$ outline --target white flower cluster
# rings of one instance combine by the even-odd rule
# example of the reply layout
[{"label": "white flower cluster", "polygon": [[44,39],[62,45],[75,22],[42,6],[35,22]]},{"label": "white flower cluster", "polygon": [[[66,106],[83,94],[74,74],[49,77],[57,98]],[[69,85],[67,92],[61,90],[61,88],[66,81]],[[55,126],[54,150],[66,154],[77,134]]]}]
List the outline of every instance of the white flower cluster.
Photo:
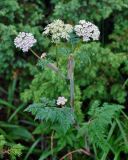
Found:
[{"label": "white flower cluster", "polygon": [[86,20],[80,20],[78,25],[75,25],[74,29],[76,33],[79,37],[83,37],[83,41],[90,41],[91,39],[94,40],[98,40],[100,35],[100,32],[97,26],[96,27],[93,23],[85,21]]},{"label": "white flower cluster", "polygon": [[57,101],[57,105],[65,105],[65,104],[67,101],[68,100],[64,98],[66,97],[58,97]]},{"label": "white flower cluster", "polygon": [[61,39],[66,39],[67,41],[70,37],[70,35],[69,35],[73,30],[73,29],[72,25],[68,24],[64,24],[64,23],[63,21],[58,19],[59,20],[55,20],[51,23],[46,26],[43,33],[45,35],[51,35],[52,37],[52,42],[55,43],[59,43]]},{"label": "white flower cluster", "polygon": [[30,33],[20,32],[16,38],[15,37],[14,43],[16,47],[17,48],[23,49],[21,50],[24,52],[28,52],[28,51],[37,41],[32,34],[33,33]]},{"label": "white flower cluster", "polygon": [[[63,39],[69,40],[70,36],[70,33],[73,32],[73,28],[77,36],[84,38],[83,39],[83,41],[90,41],[91,39],[94,40],[98,40],[100,35],[100,32],[97,26],[90,22],[84,20],[80,20],[78,25],[73,26],[69,24],[64,24],[64,22],[63,21],[58,19],[59,20],[55,20],[51,23],[46,26],[43,33],[45,35],[50,35],[52,38],[52,42],[54,43],[58,43]],[[28,51],[37,41],[31,33],[20,32],[16,38],[15,37],[14,43],[16,47],[22,49],[23,52],[28,52]],[[42,54],[41,58],[47,57],[46,56],[46,54]]]}]

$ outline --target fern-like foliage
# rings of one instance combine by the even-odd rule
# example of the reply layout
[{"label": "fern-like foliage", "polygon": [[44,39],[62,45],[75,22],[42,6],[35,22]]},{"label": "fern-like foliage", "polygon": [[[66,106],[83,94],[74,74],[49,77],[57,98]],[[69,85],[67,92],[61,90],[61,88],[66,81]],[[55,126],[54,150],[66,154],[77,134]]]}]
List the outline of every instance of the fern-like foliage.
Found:
[{"label": "fern-like foliage", "polygon": [[0,158],[3,158],[4,160],[4,154],[9,154],[11,160],[16,160],[18,156],[19,157],[20,157],[22,153],[22,150],[25,148],[20,144],[11,144],[4,139],[6,138],[2,135],[0,135]]},{"label": "fern-like foliage", "polygon": [[61,127],[62,131],[64,131],[66,133],[68,129],[72,126],[75,120],[75,117],[73,112],[71,108],[67,107],[57,108],[55,104],[55,100],[52,100],[52,101],[46,98],[43,98],[41,103],[36,103],[29,105],[27,109],[25,111],[31,112],[35,117],[35,119],[44,120],[46,122],[51,122],[52,125],[57,124]]},{"label": "fern-like foliage", "polygon": [[12,160],[16,160],[16,157],[20,157],[22,154],[23,146],[20,144],[15,144],[11,146],[10,151],[10,155]]},{"label": "fern-like foliage", "polygon": [[94,144],[103,150],[106,151],[110,146],[107,141],[107,133],[108,126],[112,124],[112,120],[113,120],[118,116],[121,111],[123,107],[123,106],[115,104],[111,104],[105,103],[100,107],[99,108],[100,103],[97,101],[95,101],[92,105],[90,110],[89,110],[88,114],[90,117],[90,118],[89,122],[83,124],[83,126],[80,130],[78,134],[79,136],[84,135],[86,134],[90,142]]}]

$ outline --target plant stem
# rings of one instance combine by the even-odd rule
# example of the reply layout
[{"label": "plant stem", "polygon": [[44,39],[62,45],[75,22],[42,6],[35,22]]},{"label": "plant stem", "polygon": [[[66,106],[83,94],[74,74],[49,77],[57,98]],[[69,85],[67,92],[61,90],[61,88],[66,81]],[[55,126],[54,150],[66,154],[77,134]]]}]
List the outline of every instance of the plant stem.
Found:
[{"label": "plant stem", "polygon": [[59,66],[59,59],[58,55],[57,44],[56,45],[56,62],[58,68]]},{"label": "plant stem", "polygon": [[31,49],[29,50],[39,59],[41,59],[40,55],[39,57],[38,54],[34,53],[36,52]]},{"label": "plant stem", "polygon": [[122,111],[121,112],[126,119],[128,120],[128,116]]},{"label": "plant stem", "polygon": [[68,78],[70,82],[70,104],[74,112],[74,59],[72,54],[71,54],[68,59]]},{"label": "plant stem", "polygon": [[123,138],[126,146],[128,146],[128,142],[126,134],[119,120],[117,118],[116,121],[117,123]]},{"label": "plant stem", "polygon": [[83,149],[79,149],[69,152],[61,158],[59,159],[62,160],[63,160],[70,155],[77,152],[81,152],[85,154],[86,155],[90,156],[91,154],[87,151]]},{"label": "plant stem", "polygon": [[95,156],[95,159],[98,160],[97,152],[95,144],[93,144],[93,148]]},{"label": "plant stem", "polygon": [[[110,130],[108,135],[107,140],[108,142],[111,138],[113,133],[116,126],[116,122],[113,122],[113,123]],[[104,152],[101,158],[101,160],[106,160],[106,158],[109,152],[109,148],[106,152]]]},{"label": "plant stem", "polygon": [[54,131],[52,131],[51,140],[51,152],[53,156],[53,152],[54,142]]},{"label": "plant stem", "polygon": [[128,82],[128,78],[127,78],[122,86],[123,89],[125,89],[125,85],[126,86]]}]

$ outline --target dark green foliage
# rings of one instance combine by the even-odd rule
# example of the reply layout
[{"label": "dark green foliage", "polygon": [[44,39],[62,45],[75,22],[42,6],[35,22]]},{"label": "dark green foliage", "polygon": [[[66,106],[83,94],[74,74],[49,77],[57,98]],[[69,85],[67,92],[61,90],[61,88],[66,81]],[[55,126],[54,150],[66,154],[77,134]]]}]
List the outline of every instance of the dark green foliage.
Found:
[{"label": "dark green foliage", "polygon": [[128,50],[128,46],[127,48],[128,44],[128,30],[127,26],[128,22],[127,18],[126,18],[128,15],[127,11],[122,12],[124,13],[118,13],[118,16],[115,18],[114,29],[113,33],[110,35],[110,39],[112,40],[111,48],[117,52],[127,52]]},{"label": "dark green foliage", "polygon": [[[125,69],[120,70],[119,68],[127,61],[127,57],[125,54],[121,53],[115,54],[107,48],[104,48],[94,42],[93,43],[87,44],[83,44],[79,46],[78,47],[75,53],[76,55],[76,59],[77,63],[76,68],[77,75],[81,74],[81,78],[77,77],[79,85],[82,86],[86,86],[86,88],[82,90],[83,94],[83,99],[101,99],[106,101],[111,100],[115,100],[120,103],[124,103],[126,99],[125,99],[127,94],[125,88],[123,88],[123,84],[124,82],[122,81],[123,71]],[[118,93],[117,90],[121,90]],[[121,82],[118,84],[119,80]],[[82,70],[80,69],[83,68]]]},{"label": "dark green foliage", "polygon": [[62,16],[64,20],[68,20],[79,21],[79,19],[91,19],[101,21],[99,20],[104,19],[108,17],[113,13],[111,12],[119,11],[127,8],[128,3],[127,0],[124,1],[120,0],[116,0],[116,2],[113,0],[108,1],[106,0],[102,1],[94,0],[85,1],[81,0],[77,0],[61,1],[52,0],[54,4],[55,3],[56,4],[55,7],[53,15],[58,18]]},{"label": "dark green foliage", "polygon": [[[90,160],[106,160],[110,159],[117,160],[127,159],[128,155],[128,124],[127,112],[128,68],[128,0],[51,0],[47,1],[37,0],[0,0],[0,135],[0,150],[9,148],[11,152],[10,159],[19,159],[22,148],[18,143],[24,144],[25,148],[21,158],[22,160],[33,159],[58,159],[68,152],[81,148],[91,152],[92,157],[77,153],[73,153],[73,160],[85,159]],[[68,107],[57,108],[55,100],[52,101],[48,99],[57,99],[58,96],[64,96],[69,100],[69,83],[65,81],[55,73],[46,67],[47,61],[38,61],[30,52],[26,53],[22,53],[19,49],[16,49],[13,42],[15,37],[20,31],[24,31],[33,33],[38,42],[33,48],[39,56],[46,51],[49,62],[56,62],[56,50],[59,57],[57,62],[61,72],[67,77],[67,58],[70,53],[74,51],[73,55],[75,60],[75,113]],[[84,19],[93,22],[99,26],[101,33],[100,42],[83,43],[76,36],[72,35],[72,39],[70,39],[70,43],[61,43],[56,47],[50,43],[50,39],[42,36],[43,27],[54,19],[61,19],[68,23],[77,24],[80,19]],[[33,116],[23,110],[31,103],[27,110],[33,112]],[[126,114],[121,113],[123,108]],[[38,119],[35,122],[34,115]],[[40,100],[43,97],[48,98]],[[98,99],[94,104],[93,102]]]}]

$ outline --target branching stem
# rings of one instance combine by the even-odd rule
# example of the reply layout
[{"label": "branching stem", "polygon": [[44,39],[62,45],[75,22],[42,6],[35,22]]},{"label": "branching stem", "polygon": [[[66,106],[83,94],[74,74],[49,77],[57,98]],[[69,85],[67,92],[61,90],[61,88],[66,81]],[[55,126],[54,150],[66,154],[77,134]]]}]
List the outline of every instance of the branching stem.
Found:
[{"label": "branching stem", "polygon": [[[66,78],[64,75],[64,73],[63,75],[61,71],[60,71],[58,67],[57,68],[54,64],[50,63],[49,63],[48,62],[47,67],[51,69],[55,72],[59,74],[63,79],[67,79]],[[37,53],[35,53],[35,50],[34,52],[31,48],[30,50],[38,59],[43,60],[40,56],[39,57]]]},{"label": "branching stem", "polygon": [[90,156],[92,154],[86,150],[79,148],[81,149],[79,149],[69,152],[61,158],[58,160],[63,160],[70,155],[77,152],[81,152],[88,156]]},{"label": "branching stem", "polygon": [[[59,74],[63,79],[71,81],[70,82],[70,103],[71,107],[73,110],[74,112],[74,58],[72,54],[71,53],[68,59],[68,75],[66,78],[62,73],[59,69],[59,68],[54,65],[55,64],[49,63],[48,62],[47,67],[51,69],[55,72]],[[31,48],[30,50],[38,59],[43,60],[39,55],[38,57],[38,54],[34,52]]]}]

